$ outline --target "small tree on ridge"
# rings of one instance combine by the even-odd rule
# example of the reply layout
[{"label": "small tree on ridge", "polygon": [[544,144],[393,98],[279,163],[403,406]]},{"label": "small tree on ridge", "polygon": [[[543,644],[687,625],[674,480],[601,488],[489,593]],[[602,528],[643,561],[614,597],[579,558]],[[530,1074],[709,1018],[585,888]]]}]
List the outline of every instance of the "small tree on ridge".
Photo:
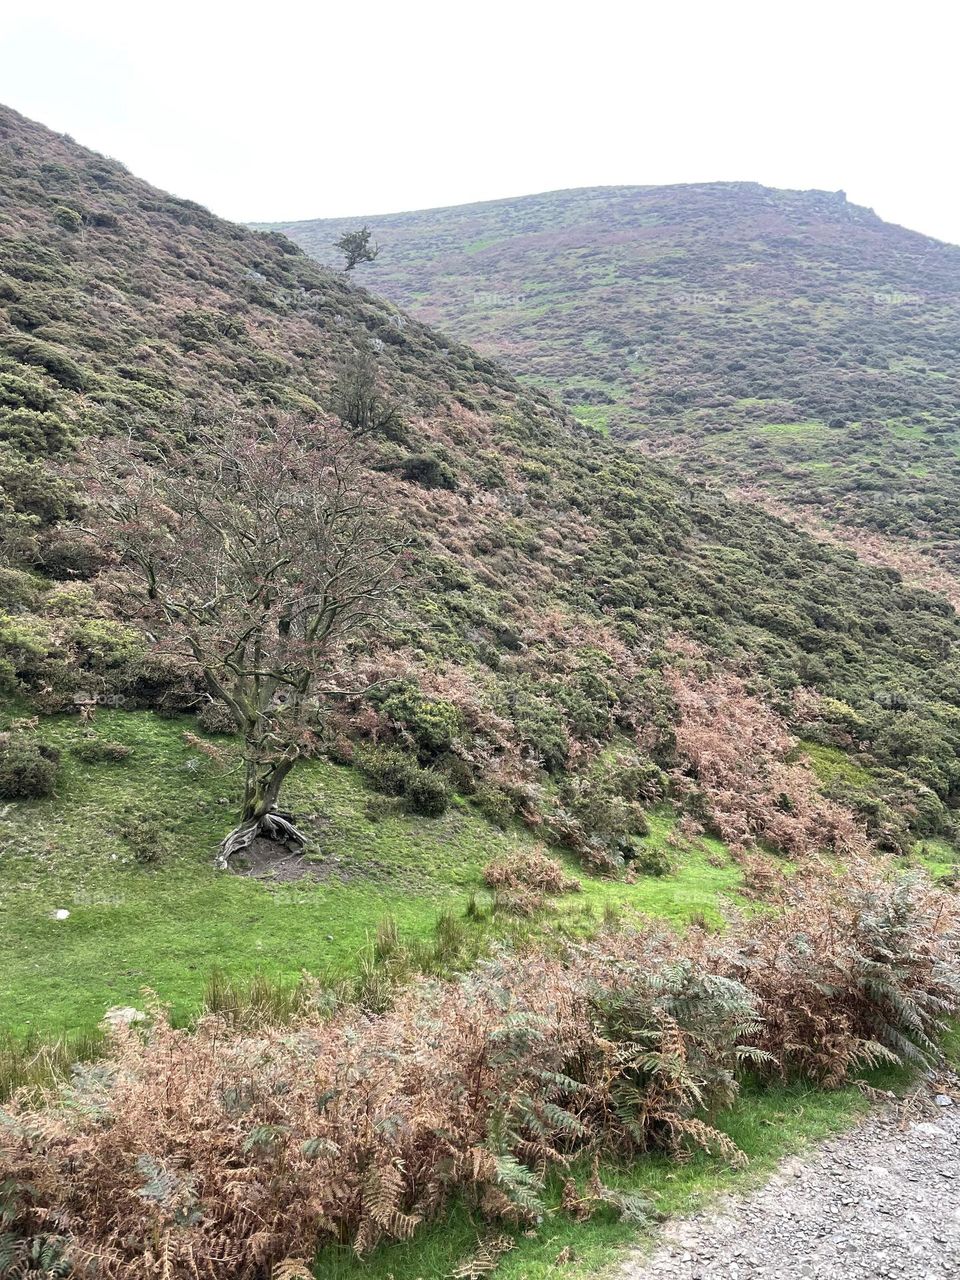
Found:
[{"label": "small tree on ridge", "polygon": [[368,226],[346,232],[336,241],[336,246],[345,256],[345,271],[349,272],[357,265],[363,262],[373,262],[380,253],[379,245],[371,243],[372,234]]}]

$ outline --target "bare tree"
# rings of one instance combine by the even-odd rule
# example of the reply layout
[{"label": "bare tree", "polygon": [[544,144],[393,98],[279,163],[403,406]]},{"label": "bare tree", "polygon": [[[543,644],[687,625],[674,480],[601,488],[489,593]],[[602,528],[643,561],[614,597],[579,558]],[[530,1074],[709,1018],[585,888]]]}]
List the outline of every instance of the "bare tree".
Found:
[{"label": "bare tree", "polygon": [[380,253],[379,245],[371,243],[372,234],[368,226],[346,232],[335,242],[336,247],[345,255],[345,271],[349,272],[357,265],[363,262],[373,262]]},{"label": "bare tree", "polygon": [[311,753],[324,700],[344,691],[349,682],[349,646],[381,612],[397,580],[406,545],[393,531],[366,484],[356,449],[346,436],[327,428],[288,423],[267,430],[247,423],[201,433],[188,450],[145,462],[132,461],[128,450],[114,450],[87,481],[94,524],[110,547],[123,600],[161,643],[194,661],[210,694],[228,707],[243,741],[244,791],[239,824],[220,846],[223,863],[259,835],[299,848],[305,843],[290,814],[277,809],[282,784],[297,762]]}]

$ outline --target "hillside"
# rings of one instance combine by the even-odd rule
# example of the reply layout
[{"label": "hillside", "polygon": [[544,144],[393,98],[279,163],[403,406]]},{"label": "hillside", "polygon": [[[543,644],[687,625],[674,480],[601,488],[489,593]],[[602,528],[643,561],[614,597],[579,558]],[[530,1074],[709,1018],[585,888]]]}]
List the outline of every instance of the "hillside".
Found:
[{"label": "hillside", "polygon": [[[0,108],[0,1273],[134,1280],[304,1280],[316,1276],[589,1276],[641,1229],[853,1119],[873,1091],[906,1085],[910,1067],[933,1065],[960,1002],[957,805],[960,800],[960,617],[945,601],[598,433],[536,387],[314,261],[281,235],[237,227],[142,183],[121,166]],[[290,766],[272,815],[304,835],[283,845],[261,834],[221,870],[216,851],[236,820],[251,762]],[[399,573],[356,603],[351,553],[384,529]],[[363,622],[330,652],[315,637],[345,594]],[[252,715],[231,705],[243,680],[267,689]],[[344,493],[350,546],[330,535]],[[156,603],[177,596],[174,624]]]},{"label": "hillside", "polygon": [[500,359],[531,384],[556,391],[580,420],[678,464],[684,474],[761,498],[822,534],[831,534],[960,602],[960,455],[960,374],[960,249],[889,224],[835,192],[773,190],[748,182],[668,187],[595,188],[375,218],[274,224],[322,261],[336,261],[333,243],[344,228],[368,222],[383,250],[375,264],[358,268],[358,277],[419,316]]},{"label": "hillside", "polygon": [[[145,185],[119,166],[5,109],[0,115],[0,426],[5,559],[0,644],[10,751],[23,748],[39,776],[62,754],[56,792],[2,810],[6,1025],[82,1021],[111,993],[129,1001],[146,981],[188,1008],[224,955],[246,973],[265,959],[294,974],[302,962],[340,964],[387,909],[429,933],[436,910],[478,888],[482,849],[543,839],[608,875],[592,901],[651,903],[675,917],[712,909],[715,890],[734,891],[742,878],[717,836],[738,856],[856,848],[867,838],[903,855],[925,839],[927,857],[953,862],[953,808],[960,793],[960,621],[943,602],[746,504],[737,504],[605,439],[502,368],[312,261],[282,236],[246,230]],[[257,880],[219,891],[210,857],[236,795],[236,775],[216,763],[233,749],[192,668],[171,663],[116,614],[101,586],[105,551],[84,533],[82,500],[66,463],[108,439],[127,441],[132,457],[150,442],[195,441],[198,426],[236,415],[312,424],[333,419],[338,378],[361,356],[375,367],[379,397],[392,409],[361,442],[380,499],[412,540],[414,564],[400,608],[366,639],[357,666],[382,678],[379,688],[316,725],[320,747],[290,791],[315,831],[321,874],[279,897]],[[289,945],[289,920],[312,921],[308,940]],[[55,944],[63,966],[52,974],[43,958]],[[77,710],[106,703],[87,729]],[[210,928],[211,893],[224,915]],[[65,931],[54,912],[72,912]]]}]

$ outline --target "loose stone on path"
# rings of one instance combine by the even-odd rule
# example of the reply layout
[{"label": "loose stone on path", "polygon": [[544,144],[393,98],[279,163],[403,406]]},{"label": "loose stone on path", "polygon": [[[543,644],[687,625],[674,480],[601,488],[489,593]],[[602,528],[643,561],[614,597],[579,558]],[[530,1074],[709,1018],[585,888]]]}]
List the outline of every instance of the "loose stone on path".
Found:
[{"label": "loose stone on path", "polygon": [[609,1280],[960,1280],[960,1118],[959,1091],[927,1097],[924,1114],[905,1124],[894,1107],[873,1114],[854,1130],[784,1164],[764,1187],[689,1218],[671,1221],[660,1231],[654,1251],[633,1254],[609,1275]]}]

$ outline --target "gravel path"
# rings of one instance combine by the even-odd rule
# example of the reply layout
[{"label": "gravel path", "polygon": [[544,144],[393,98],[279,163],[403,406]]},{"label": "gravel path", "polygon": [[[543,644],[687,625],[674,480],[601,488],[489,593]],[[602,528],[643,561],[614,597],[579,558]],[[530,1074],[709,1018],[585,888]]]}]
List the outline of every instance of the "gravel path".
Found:
[{"label": "gravel path", "polygon": [[854,1130],[823,1145],[808,1155],[788,1161],[761,1189],[701,1214],[665,1225],[653,1253],[632,1255],[609,1280],[960,1280],[960,1085],[940,1080],[938,1087],[950,1091],[925,1100],[908,1121],[896,1108],[875,1113]]}]

